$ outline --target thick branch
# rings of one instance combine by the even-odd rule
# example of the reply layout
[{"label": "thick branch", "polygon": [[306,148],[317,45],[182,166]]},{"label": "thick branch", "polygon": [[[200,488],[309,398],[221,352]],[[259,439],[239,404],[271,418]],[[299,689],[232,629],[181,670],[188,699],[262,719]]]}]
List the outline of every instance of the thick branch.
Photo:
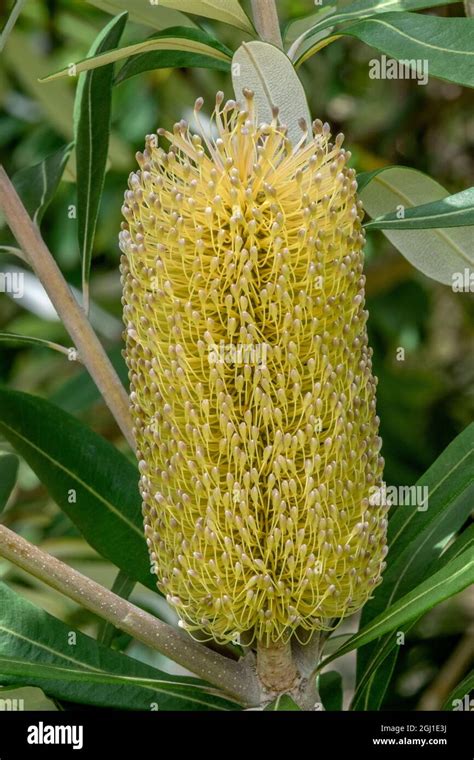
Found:
[{"label": "thick branch", "polygon": [[280,48],[283,48],[282,40],[275,0],[252,0],[252,9],[255,26],[261,39],[265,41],[273,44]]},{"label": "thick branch", "polygon": [[249,664],[244,661],[236,662],[206,648],[192,639],[189,635],[161,621],[68,566],[59,560],[44,552],[4,526],[0,524],[0,555],[37,578],[143,643],[167,656],[246,706],[259,705],[259,686],[255,675]]},{"label": "thick branch", "polygon": [[84,313],[72,294],[58,266],[43,240],[39,230],[29,216],[4,169],[0,165],[0,204],[8,224],[17,241],[44,287],[75,345],[83,363],[87,368],[128,442],[134,449],[134,444],[128,397],[104,349]]}]

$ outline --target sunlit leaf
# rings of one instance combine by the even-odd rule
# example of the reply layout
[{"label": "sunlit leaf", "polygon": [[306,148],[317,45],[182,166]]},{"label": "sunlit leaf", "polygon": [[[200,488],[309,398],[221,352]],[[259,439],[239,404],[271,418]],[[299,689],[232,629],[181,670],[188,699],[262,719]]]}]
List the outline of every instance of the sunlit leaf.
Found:
[{"label": "sunlit leaf", "polygon": [[[77,231],[82,263],[83,302],[85,311],[89,312],[89,281],[94,238],[104,183],[109,147],[113,77],[113,64],[81,74],[77,87],[74,114],[76,158],[77,198]],[[110,21],[97,37],[88,53],[91,58],[117,47],[127,20],[127,12]]]},{"label": "sunlit leaf", "polygon": [[237,100],[241,101],[243,88],[248,88],[255,92],[255,102],[259,120],[270,122],[273,118],[271,109],[275,106],[279,108],[279,120],[288,127],[288,136],[295,143],[302,139],[303,133],[299,123],[302,118],[310,128],[312,121],[305,92],[292,64],[284,53],[273,45],[259,41],[253,41],[241,45],[234,55],[232,63],[232,76],[235,95]]},{"label": "sunlit leaf", "polygon": [[[467,227],[455,227],[443,229],[405,229],[399,231],[391,228],[383,231],[392,244],[399,250],[410,263],[426,275],[442,283],[452,285],[453,276],[473,264],[474,257],[472,228]],[[361,177],[365,182],[359,195],[367,212],[372,218],[399,212],[405,212],[412,207],[440,201],[450,195],[439,183],[421,172],[404,167],[389,167],[375,172],[368,177]]]},{"label": "sunlit leaf", "polygon": [[142,527],[141,500],[138,489],[138,472],[135,466],[111,444],[74,418],[45,400],[20,392],[0,390],[0,431],[23,457],[47,488],[58,505],[76,525],[91,546],[131,577],[155,590],[155,584],[150,568],[147,550]]}]

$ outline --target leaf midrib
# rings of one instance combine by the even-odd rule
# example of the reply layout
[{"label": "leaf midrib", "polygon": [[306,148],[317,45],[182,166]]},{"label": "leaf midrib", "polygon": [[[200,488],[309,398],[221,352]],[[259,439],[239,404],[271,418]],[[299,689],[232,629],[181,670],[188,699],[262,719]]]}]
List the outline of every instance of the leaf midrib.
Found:
[{"label": "leaf midrib", "polygon": [[38,446],[15,429],[2,420],[0,423],[0,427],[4,427],[10,431],[12,435],[18,437],[28,446],[32,448],[42,456],[75,481],[106,507],[138,535],[143,538],[142,531],[132,522],[121,513],[115,506],[99,493],[93,489],[90,485],[82,480],[79,476]]}]

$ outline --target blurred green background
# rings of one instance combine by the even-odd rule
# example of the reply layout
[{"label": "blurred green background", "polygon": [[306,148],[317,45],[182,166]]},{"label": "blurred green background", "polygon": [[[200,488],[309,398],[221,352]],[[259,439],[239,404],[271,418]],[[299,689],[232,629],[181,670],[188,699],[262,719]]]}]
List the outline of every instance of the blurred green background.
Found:
[{"label": "blurred green background", "polygon": [[[367,298],[370,337],[379,384],[378,403],[388,484],[412,485],[446,446],[474,418],[474,302],[472,296],[435,283],[412,269],[379,231],[369,234],[366,251]],[[313,116],[330,122],[334,133],[343,131],[357,171],[369,171],[384,165],[399,164],[421,169],[454,193],[474,184],[474,111],[471,91],[436,79],[421,87],[413,80],[386,81],[369,79],[369,61],[379,54],[353,39],[343,38],[320,52],[303,66],[301,73]],[[86,1],[36,0],[27,4],[2,54],[0,73],[0,158],[10,175],[41,160],[72,139],[72,115],[76,78],[41,85],[37,79],[84,57],[96,35],[111,17]],[[113,138],[95,245],[91,286],[95,325],[121,372],[121,318],[118,235],[121,220],[120,207],[129,172],[135,167],[134,153],[143,147],[144,135],[188,116],[197,96],[202,95],[212,108],[214,93],[221,88],[232,98],[230,76],[210,70],[161,70],[136,76],[114,88]],[[50,398],[126,450],[115,425],[81,368],[50,350],[32,348],[0,349],[0,383]],[[19,485],[4,518],[10,527],[109,586],[115,571],[90,550],[26,466],[22,466]],[[386,707],[414,708],[469,622],[469,598],[463,594],[431,613],[428,624],[418,625],[404,649]],[[75,202],[74,165],[70,163],[58,192],[41,223],[44,237],[70,283],[80,288],[81,273],[76,224],[68,210]],[[34,279],[27,283],[28,298],[16,300],[0,293],[0,331],[16,332],[71,344]],[[90,615],[0,561],[0,575],[46,609],[87,631],[96,630],[97,624]],[[315,10],[311,0],[279,0],[278,5],[283,22]],[[225,25],[204,23],[198,22],[234,49],[241,33]],[[128,22],[122,44],[141,41],[153,30]],[[135,598],[161,615],[167,615],[158,598],[140,588]],[[23,265],[19,260],[0,251],[0,270]],[[438,15],[462,15],[462,4],[436,9]],[[12,3],[0,0],[0,26],[4,24]],[[9,231],[1,226],[0,245],[15,245]],[[405,361],[397,361],[397,348],[405,348]],[[131,653],[147,658],[148,654],[135,646]],[[0,449],[9,450],[8,444],[0,441]],[[116,647],[127,643],[117,638]]]}]

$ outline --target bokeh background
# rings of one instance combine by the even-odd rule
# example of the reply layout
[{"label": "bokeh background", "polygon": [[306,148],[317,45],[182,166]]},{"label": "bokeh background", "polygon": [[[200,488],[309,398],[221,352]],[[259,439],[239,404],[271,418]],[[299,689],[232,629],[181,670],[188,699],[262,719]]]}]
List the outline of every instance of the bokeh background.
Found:
[{"label": "bokeh background", "polygon": [[[378,402],[387,482],[391,485],[411,485],[474,416],[474,300],[471,294],[455,292],[424,277],[410,266],[379,231],[369,235],[366,251],[367,305],[370,313],[369,331],[379,383]],[[354,39],[341,39],[304,64],[301,73],[313,115],[331,123],[334,132],[343,131],[357,171],[367,171],[397,163],[429,173],[451,193],[474,184],[474,113],[472,92],[457,85],[433,79],[424,87],[411,80],[386,81],[369,79],[369,61],[379,54]],[[36,0],[27,4],[2,54],[0,73],[0,159],[10,174],[37,163],[73,138],[72,114],[76,81],[73,77],[47,84],[38,83],[38,79],[86,56],[92,41],[111,16],[90,3],[77,0]],[[121,357],[121,318],[118,235],[122,197],[129,172],[135,167],[134,152],[142,149],[145,134],[189,116],[196,96],[202,95],[211,106],[216,91],[222,89],[232,98],[230,76],[206,69],[162,69],[135,77],[115,87],[110,161],[96,236],[91,285],[94,324],[125,381],[126,376]],[[473,595],[468,591],[431,611],[410,634],[402,651],[384,708],[411,709],[443,702],[443,679],[438,678],[453,651],[465,652],[473,621]],[[0,348],[0,383],[49,398],[126,450],[117,428],[84,371],[62,355],[40,348]],[[60,512],[31,471],[22,464],[18,487],[4,517],[6,524],[60,558],[110,587],[115,571],[87,546],[65,515]],[[74,164],[69,162],[64,180],[41,225],[44,236],[70,284],[80,288],[81,272],[76,223],[69,210],[75,203]],[[71,344],[39,284],[33,276],[26,279],[23,300],[0,294],[0,329]],[[0,576],[37,604],[86,631],[96,634],[98,623],[91,615],[0,560]],[[279,13],[284,22],[315,10],[311,0],[278,0]],[[168,620],[170,615],[157,596],[138,588],[133,598]],[[198,21],[234,49],[241,33],[227,26]],[[154,30],[128,22],[122,44],[141,41]],[[173,667],[134,643],[128,652],[167,669]],[[25,265],[0,249],[0,272]],[[354,661],[351,657],[341,664],[349,698]],[[463,15],[462,4],[436,9],[438,15]],[[0,226],[0,245],[15,245],[7,227]],[[0,0],[0,26],[4,25],[12,3]],[[397,348],[405,348],[405,361],[397,361]],[[116,638],[115,647],[128,646],[124,637]],[[39,705],[53,707],[35,692]],[[9,451],[9,445],[0,439],[0,450]]]}]

